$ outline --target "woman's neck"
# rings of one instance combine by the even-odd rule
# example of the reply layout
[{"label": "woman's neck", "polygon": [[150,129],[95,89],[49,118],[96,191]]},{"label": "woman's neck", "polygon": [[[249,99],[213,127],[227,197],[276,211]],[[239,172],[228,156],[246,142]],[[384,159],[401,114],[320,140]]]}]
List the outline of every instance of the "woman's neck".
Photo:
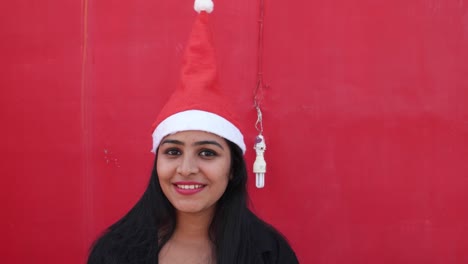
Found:
[{"label": "woman's neck", "polygon": [[209,239],[209,228],[213,217],[213,213],[209,212],[205,212],[200,214],[194,214],[179,212],[177,212],[177,222],[176,226],[175,231],[172,238],[176,240],[181,239],[185,241],[197,241]]},{"label": "woman's neck", "polygon": [[159,263],[163,264],[186,263],[189,259],[191,263],[215,263],[214,245],[209,238],[209,228],[212,218],[213,213],[205,214],[188,214],[180,212],[177,212],[177,221],[174,233],[169,240],[162,248],[159,254]]}]

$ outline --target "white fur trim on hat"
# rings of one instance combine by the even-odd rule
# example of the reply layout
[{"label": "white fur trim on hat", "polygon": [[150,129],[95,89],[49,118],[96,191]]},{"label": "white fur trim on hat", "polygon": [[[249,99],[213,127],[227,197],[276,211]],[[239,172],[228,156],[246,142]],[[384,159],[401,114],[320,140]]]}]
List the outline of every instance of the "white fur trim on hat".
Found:
[{"label": "white fur trim on hat", "polygon": [[152,152],[155,153],[161,141],[165,136],[183,131],[198,130],[212,133],[224,138],[238,145],[245,154],[246,148],[241,131],[236,126],[226,119],[216,114],[209,112],[198,110],[188,110],[186,111],[180,112],[170,116],[165,119],[157,126],[152,135],[153,141],[153,145]]},{"label": "white fur trim on hat", "polygon": [[210,13],[213,11],[214,5],[212,1],[210,0],[195,0],[194,4],[194,8],[196,12],[200,13],[202,11],[206,11],[204,12]]}]

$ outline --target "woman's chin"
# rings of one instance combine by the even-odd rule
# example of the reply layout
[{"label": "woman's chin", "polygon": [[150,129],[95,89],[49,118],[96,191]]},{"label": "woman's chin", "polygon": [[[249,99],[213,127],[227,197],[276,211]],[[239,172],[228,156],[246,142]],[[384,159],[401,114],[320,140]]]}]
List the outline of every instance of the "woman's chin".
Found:
[{"label": "woman's chin", "polygon": [[213,213],[213,206],[207,208],[201,205],[197,204],[179,204],[175,206],[175,208],[179,213],[190,214]]}]

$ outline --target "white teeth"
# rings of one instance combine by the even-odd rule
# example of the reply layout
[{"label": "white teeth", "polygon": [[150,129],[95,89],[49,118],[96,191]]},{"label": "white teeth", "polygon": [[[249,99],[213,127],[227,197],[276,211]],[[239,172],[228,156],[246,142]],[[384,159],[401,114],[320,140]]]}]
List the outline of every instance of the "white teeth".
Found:
[{"label": "white teeth", "polygon": [[183,189],[187,189],[185,190],[192,189],[190,190],[202,188],[204,186],[202,185],[177,185],[178,188]]}]

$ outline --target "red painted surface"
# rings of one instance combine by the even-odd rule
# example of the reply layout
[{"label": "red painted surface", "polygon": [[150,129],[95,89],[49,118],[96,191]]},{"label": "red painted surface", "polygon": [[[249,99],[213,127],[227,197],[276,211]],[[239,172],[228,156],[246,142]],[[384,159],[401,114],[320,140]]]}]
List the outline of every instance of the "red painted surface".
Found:
[{"label": "red painted surface", "polygon": [[[269,85],[263,102],[268,169],[265,190],[255,190],[253,176],[249,182],[254,209],[288,236],[302,263],[403,263],[460,264],[468,262],[468,34],[468,3],[462,0],[392,1],[296,1],[287,5],[283,2],[266,0],[265,21],[265,81]],[[123,215],[137,200],[146,186],[152,165],[150,129],[157,112],[176,85],[181,56],[194,16],[190,1],[78,1],[50,0],[39,2],[21,0],[4,2],[1,13],[0,114],[2,146],[0,195],[2,203],[0,263],[84,263],[88,246],[102,229]],[[258,2],[242,0],[218,2],[213,16],[215,40],[218,47],[222,81],[249,126],[247,144],[252,146],[255,135],[252,96],[256,75]],[[246,157],[251,164],[254,154],[250,148]]]}]

